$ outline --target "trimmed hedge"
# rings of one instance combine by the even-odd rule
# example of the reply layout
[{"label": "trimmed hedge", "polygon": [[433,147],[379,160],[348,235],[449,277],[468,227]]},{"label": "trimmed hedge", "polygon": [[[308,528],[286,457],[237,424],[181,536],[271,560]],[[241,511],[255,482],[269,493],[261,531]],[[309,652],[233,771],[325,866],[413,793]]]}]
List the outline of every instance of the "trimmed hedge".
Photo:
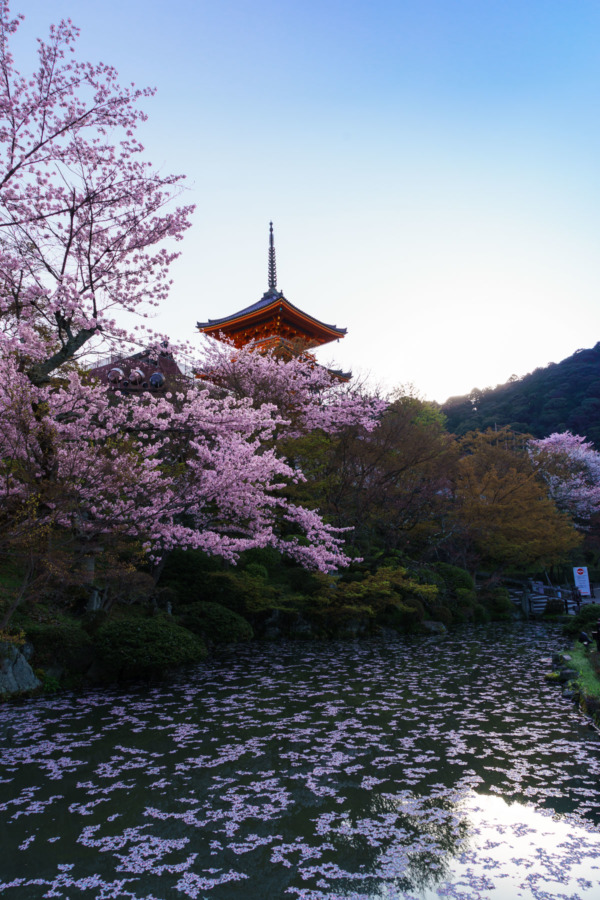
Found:
[{"label": "trimmed hedge", "polygon": [[45,669],[56,664],[62,666],[71,672],[82,674],[89,668],[94,651],[92,639],[88,633],[75,622],[67,622],[56,624],[31,624],[26,627],[27,640],[31,642],[34,648],[33,661],[34,668],[40,668]]},{"label": "trimmed hedge", "polygon": [[506,588],[499,585],[482,590],[479,595],[480,604],[488,611],[493,621],[500,621],[513,619],[515,607]]},{"label": "trimmed hedge", "polygon": [[200,636],[209,642],[220,644],[251,640],[254,635],[252,627],[248,621],[240,615],[218,603],[210,602],[198,602],[185,607],[179,620],[181,625],[195,634]]},{"label": "trimmed hedge", "polygon": [[380,612],[377,618],[378,624],[391,628],[401,633],[408,633],[418,629],[425,616],[423,605],[417,600],[411,599],[404,603],[399,601],[388,605]]},{"label": "trimmed hedge", "polygon": [[163,616],[156,616],[146,619],[137,618],[113,620],[100,627],[96,633],[95,640],[98,659],[107,677],[118,680],[158,676],[170,670],[201,661],[207,654],[206,647],[200,638]]}]

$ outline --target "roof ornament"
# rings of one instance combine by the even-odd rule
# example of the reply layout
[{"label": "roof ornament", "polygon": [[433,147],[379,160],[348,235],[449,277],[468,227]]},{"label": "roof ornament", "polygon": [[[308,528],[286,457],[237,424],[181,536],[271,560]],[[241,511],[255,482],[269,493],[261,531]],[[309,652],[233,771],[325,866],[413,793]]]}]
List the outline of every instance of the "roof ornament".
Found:
[{"label": "roof ornament", "polygon": [[268,269],[268,288],[277,291],[276,259],[275,252],[273,230],[273,223],[271,220],[270,225],[269,246]]}]

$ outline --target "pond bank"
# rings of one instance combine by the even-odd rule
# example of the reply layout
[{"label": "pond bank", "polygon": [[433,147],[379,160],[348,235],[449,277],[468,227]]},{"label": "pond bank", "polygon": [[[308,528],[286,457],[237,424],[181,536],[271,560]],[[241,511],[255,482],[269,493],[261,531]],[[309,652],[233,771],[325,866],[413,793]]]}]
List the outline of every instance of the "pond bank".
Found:
[{"label": "pond bank", "polygon": [[600,734],[600,680],[592,661],[592,655],[598,656],[598,652],[586,648],[578,642],[574,642],[569,652],[554,653],[552,661],[555,669],[546,675],[547,679],[556,683],[562,687],[564,697],[573,701],[596,729]]}]

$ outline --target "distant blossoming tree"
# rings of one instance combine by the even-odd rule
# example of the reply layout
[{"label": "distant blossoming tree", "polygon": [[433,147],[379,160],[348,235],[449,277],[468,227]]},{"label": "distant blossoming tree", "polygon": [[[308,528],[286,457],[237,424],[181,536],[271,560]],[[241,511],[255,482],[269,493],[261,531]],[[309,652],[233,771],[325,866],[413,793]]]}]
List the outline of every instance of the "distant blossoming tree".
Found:
[{"label": "distant blossoming tree", "polygon": [[600,512],[600,453],[584,437],[567,432],[554,433],[545,439],[529,441],[529,453],[546,485],[550,496],[561,510],[565,511],[581,526],[593,515]]}]

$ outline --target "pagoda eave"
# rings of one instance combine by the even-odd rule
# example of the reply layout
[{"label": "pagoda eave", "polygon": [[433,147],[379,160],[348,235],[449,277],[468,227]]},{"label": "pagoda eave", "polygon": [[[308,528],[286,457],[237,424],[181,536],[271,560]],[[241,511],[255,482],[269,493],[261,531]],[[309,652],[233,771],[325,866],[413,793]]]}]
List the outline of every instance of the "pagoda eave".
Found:
[{"label": "pagoda eave", "polygon": [[346,330],[327,325],[300,311],[283,298],[279,297],[270,303],[245,313],[197,324],[198,329],[203,333],[218,338],[221,334],[237,343],[236,338],[247,342],[262,335],[264,337],[267,333],[282,334],[287,331],[286,338],[303,340],[314,345],[321,345],[346,336]]}]

